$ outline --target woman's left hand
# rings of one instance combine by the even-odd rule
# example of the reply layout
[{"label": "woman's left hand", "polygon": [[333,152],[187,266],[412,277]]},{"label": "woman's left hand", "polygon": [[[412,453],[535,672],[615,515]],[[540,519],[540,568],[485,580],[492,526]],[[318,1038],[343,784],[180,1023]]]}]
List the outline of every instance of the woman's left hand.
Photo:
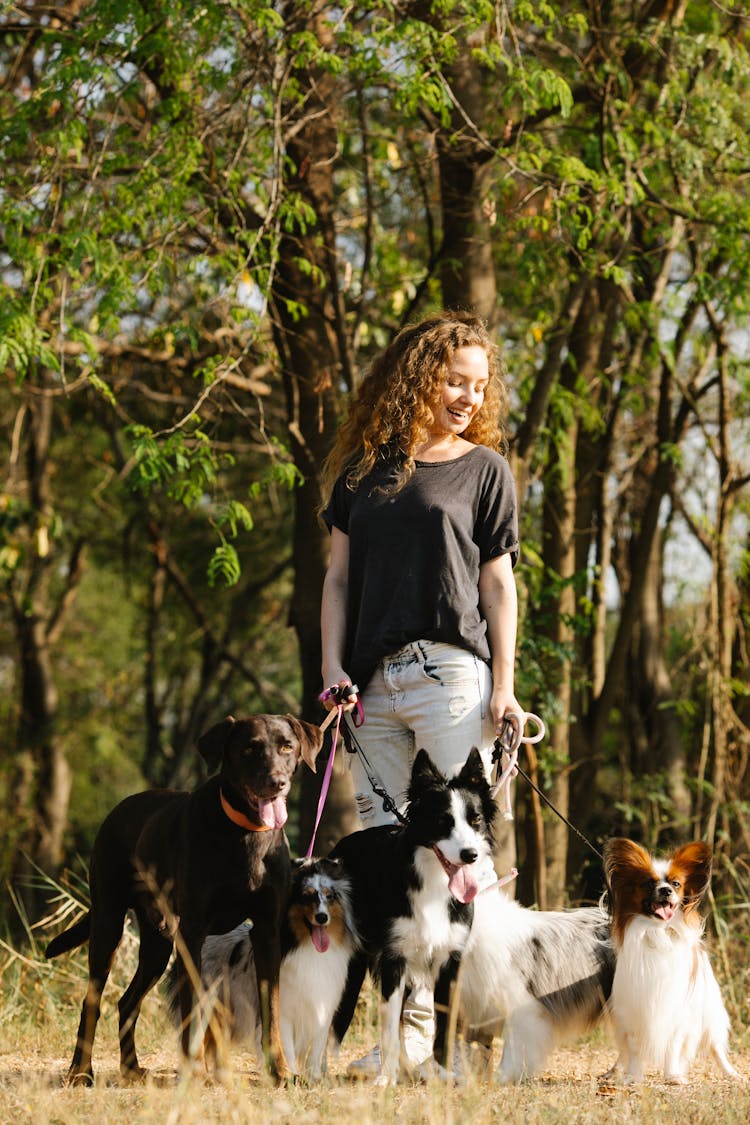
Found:
[{"label": "woman's left hand", "polygon": [[[514,727],[518,728],[519,721],[522,729],[525,718],[525,712],[512,692],[499,686],[493,689],[490,704],[490,710],[495,731],[498,736],[502,733],[506,721],[512,722]],[[515,729],[517,734],[522,734],[522,730]]]}]

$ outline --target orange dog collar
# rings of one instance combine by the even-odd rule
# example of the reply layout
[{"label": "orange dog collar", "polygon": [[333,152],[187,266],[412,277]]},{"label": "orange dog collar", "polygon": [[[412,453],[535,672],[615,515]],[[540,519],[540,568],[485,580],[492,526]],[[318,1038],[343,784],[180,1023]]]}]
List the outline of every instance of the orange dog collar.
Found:
[{"label": "orange dog collar", "polygon": [[222,808],[227,817],[236,825],[250,831],[259,832],[271,831],[273,829],[266,825],[258,825],[251,822],[246,816],[235,809],[226,798],[222,790],[220,790],[220,799]]}]

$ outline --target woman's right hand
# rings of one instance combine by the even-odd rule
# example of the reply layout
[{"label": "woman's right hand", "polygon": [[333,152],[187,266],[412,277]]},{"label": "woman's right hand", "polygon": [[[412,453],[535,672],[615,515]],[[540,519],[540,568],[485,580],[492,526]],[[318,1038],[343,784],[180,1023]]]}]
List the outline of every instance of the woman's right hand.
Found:
[{"label": "woman's right hand", "polygon": [[[341,668],[324,677],[324,683],[325,687],[321,701],[326,710],[330,711],[341,705],[346,712],[352,711],[356,705],[357,697],[356,692],[350,695],[344,690],[348,687],[353,688],[352,680]],[[331,689],[337,688],[336,695]]]}]

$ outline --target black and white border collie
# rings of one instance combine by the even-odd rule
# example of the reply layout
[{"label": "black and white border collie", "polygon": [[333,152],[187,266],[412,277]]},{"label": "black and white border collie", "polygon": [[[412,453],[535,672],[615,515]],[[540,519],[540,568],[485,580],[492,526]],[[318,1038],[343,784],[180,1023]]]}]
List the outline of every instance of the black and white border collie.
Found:
[{"label": "black and white border collie", "polygon": [[[326,1073],[326,1050],[331,1023],[345,987],[350,961],[359,945],[351,904],[350,883],[338,859],[293,859],[291,893],[281,932],[280,1006],[280,1032],[285,1055],[290,1071],[309,1080],[320,1080]],[[252,942],[252,926],[244,924],[225,934],[208,936],[203,943],[201,973],[201,1014],[205,1028],[204,1045],[207,1066],[211,1065],[220,1078],[224,1072],[227,1042],[252,1042],[257,1058],[261,1059],[261,1026]],[[173,1020],[180,1020],[171,975],[167,997]]]},{"label": "black and white border collie", "polygon": [[340,1044],[351,1020],[367,969],[380,982],[380,1073],[374,1080],[381,1085],[397,1081],[400,1062],[400,1019],[405,990],[427,988],[434,993],[436,1020],[434,1056],[439,1072],[444,1061],[450,994],[470,932],[481,867],[491,856],[493,803],[480,752],[473,748],[458,775],[449,780],[436,768],[425,749],[419,751],[413,765],[404,825],[367,828],[341,839],[330,854],[342,861],[351,880],[355,920],[364,948],[352,961],[345,993],[333,1023],[334,1040]]}]

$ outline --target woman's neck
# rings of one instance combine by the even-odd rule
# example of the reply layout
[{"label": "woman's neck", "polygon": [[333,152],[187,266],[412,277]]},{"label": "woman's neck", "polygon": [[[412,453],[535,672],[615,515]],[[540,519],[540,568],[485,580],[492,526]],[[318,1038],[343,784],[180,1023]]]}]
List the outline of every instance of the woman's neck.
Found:
[{"label": "woman's neck", "polygon": [[459,458],[473,448],[472,443],[455,434],[438,433],[428,435],[425,441],[420,444],[414,451],[414,459],[425,462],[440,462],[453,460]]}]

